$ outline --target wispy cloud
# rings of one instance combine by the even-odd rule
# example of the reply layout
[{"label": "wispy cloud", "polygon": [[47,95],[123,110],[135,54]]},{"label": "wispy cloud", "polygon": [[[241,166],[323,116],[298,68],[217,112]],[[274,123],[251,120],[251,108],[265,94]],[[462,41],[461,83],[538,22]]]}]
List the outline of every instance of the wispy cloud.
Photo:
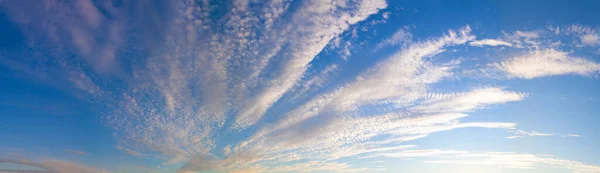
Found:
[{"label": "wispy cloud", "polygon": [[[299,91],[303,92],[320,84],[336,66],[332,66],[305,83],[298,84],[313,59],[334,38],[345,31],[352,25],[360,22],[386,6],[385,1],[356,1],[343,5],[329,2],[309,1],[294,4],[296,9],[292,11],[286,11],[291,2],[253,2],[236,4],[236,9],[228,12],[227,17],[238,22],[222,23],[232,31],[222,32],[218,30],[212,31],[206,41],[208,45],[193,39],[189,42],[174,42],[167,45],[173,48],[152,58],[147,65],[136,72],[134,90],[126,93],[117,113],[110,117],[112,126],[123,130],[124,143],[121,149],[130,153],[141,153],[139,145],[166,156],[168,164],[188,160],[198,155],[208,155],[211,149],[217,146],[214,137],[217,131],[225,129],[236,132],[258,123],[270,107],[295,86],[303,86]],[[172,38],[187,38],[207,34],[211,28],[204,25],[221,25],[220,21],[199,18],[197,14],[210,7],[192,7],[185,9],[181,17],[185,19],[195,19],[184,25],[186,29],[193,26],[192,30],[185,29],[181,32],[170,33]],[[148,92],[159,94],[156,98],[160,102],[149,102],[145,99]],[[211,47],[203,51],[187,46],[187,44]],[[256,19],[265,16],[269,18],[265,26]],[[246,32],[247,27],[262,31],[261,34]],[[231,150],[231,158],[238,156],[239,152]],[[185,170],[193,170],[197,168],[191,163]],[[211,169],[229,169],[228,165]],[[283,13],[288,19],[277,20]],[[231,64],[243,64],[245,66],[231,67]],[[257,15],[245,15],[250,11]],[[178,30],[180,26],[174,26],[173,30]],[[195,69],[202,69],[200,75]],[[231,40],[237,40],[231,45]]]},{"label": "wispy cloud", "polygon": [[569,26],[564,29],[566,34],[574,35],[574,36],[578,37],[578,40],[574,43],[578,46],[596,46],[600,45],[600,33],[595,29],[588,26],[578,25],[573,25]]},{"label": "wispy cloud", "polygon": [[67,149],[66,148],[65,152],[77,155],[85,156],[86,155],[90,155],[89,153],[77,150]]},{"label": "wispy cloud", "polygon": [[469,152],[464,154],[449,155],[450,159],[445,160],[444,158],[440,159],[426,161],[427,163],[448,164],[484,165],[509,168],[530,169],[534,169],[538,167],[538,165],[548,165],[553,167],[564,168],[577,172],[595,172],[600,171],[600,167],[585,164],[580,162],[556,159],[544,156],[538,156],[530,154],[524,154],[508,152],[498,152],[476,153]]},{"label": "wispy cloud", "polygon": [[556,134],[548,133],[543,133],[534,131],[528,132],[520,130],[517,130],[516,133],[518,135],[536,136],[553,136]]},{"label": "wispy cloud", "polygon": [[515,135],[506,137],[508,139],[512,139],[521,138],[525,136],[530,136],[534,137],[537,136],[546,137],[550,136],[554,136],[557,134],[551,133],[543,133],[535,131],[527,132],[528,131],[518,130],[513,130],[514,134]]},{"label": "wispy cloud", "polygon": [[[341,111],[353,110],[359,106],[370,102],[386,100],[400,104],[411,102],[419,98],[428,84],[434,83],[445,77],[449,76],[451,67],[439,66],[430,63],[424,58],[434,56],[445,51],[446,47],[463,44],[468,41],[472,40],[476,37],[470,34],[471,30],[468,26],[459,30],[458,32],[450,30],[448,34],[436,39],[429,40],[419,43],[413,43],[390,57],[385,61],[378,64],[363,74],[358,76],[355,81],[343,87],[339,94],[339,98],[333,100],[334,107]],[[396,68],[401,64],[404,68]]]},{"label": "wispy cloud", "polygon": [[427,99],[423,101],[425,103],[414,107],[410,109],[417,112],[433,113],[431,112],[465,112],[472,111],[476,109],[484,108],[486,105],[506,103],[506,102],[517,101],[524,99],[527,94],[508,91],[506,91],[501,88],[482,88],[480,89],[476,89],[469,92],[464,93],[444,94],[429,94]]},{"label": "wispy cloud", "polygon": [[404,27],[403,27],[394,32],[390,37],[384,40],[376,45],[376,50],[381,49],[387,46],[402,45],[409,43],[412,39],[412,33],[410,33],[410,27],[406,26]]},{"label": "wispy cloud", "polygon": [[478,47],[487,46],[506,46],[510,47],[514,45],[510,43],[505,41],[494,39],[482,39],[484,40],[479,40],[473,41],[469,43],[472,46],[480,46]]},{"label": "wispy cloud", "polygon": [[552,49],[545,49],[541,50],[534,50],[530,52],[510,58],[500,63],[492,64],[496,67],[511,77],[529,79],[547,76],[557,75],[574,74],[585,76],[590,76],[600,71],[600,64],[589,60],[573,56],[568,53]]},{"label": "wispy cloud", "polygon": [[[89,65],[99,72],[106,73],[110,73],[118,65],[118,61],[115,57],[117,47],[123,43],[121,35],[126,23],[118,18],[109,18],[122,12],[115,9],[115,4],[108,2],[104,3],[99,6],[92,1],[88,0],[79,0],[72,3],[67,3],[59,1],[46,1],[38,3],[33,3],[30,1],[5,1],[1,6],[8,10],[13,20],[21,25],[25,34],[34,41],[48,41],[52,44],[56,44],[60,47],[74,48]],[[100,8],[107,9],[114,9],[102,12]],[[25,13],[21,12],[29,11]]]},{"label": "wispy cloud", "polygon": [[542,46],[542,42],[540,40],[543,36],[543,31],[539,30],[526,31],[522,31],[516,30],[518,31],[510,32],[503,32],[504,38],[503,36],[503,40],[510,43],[514,46],[518,48],[537,48],[541,46]]},{"label": "wispy cloud", "polygon": [[426,163],[439,164],[453,164],[476,165],[482,165],[499,167],[523,169],[533,169],[538,168],[542,165],[547,165],[553,167],[570,169],[572,171],[586,173],[596,172],[600,171],[600,167],[575,161],[556,159],[549,156],[542,156],[530,154],[526,154],[511,152],[477,152],[453,150],[423,149],[421,150],[405,150],[393,153],[377,154],[368,157],[408,158],[419,158]]},{"label": "wispy cloud", "polygon": [[514,133],[514,135],[512,136],[505,137],[508,139],[513,139],[522,138],[527,136],[532,137],[550,137],[554,136],[563,137],[580,137],[580,135],[576,134],[569,134],[551,133],[546,133],[534,131],[531,131],[531,132],[515,129],[510,131]]},{"label": "wispy cloud", "polygon": [[[40,170],[8,170],[8,172],[29,173],[108,173],[108,171],[88,166],[73,162],[61,160],[46,160],[36,161],[24,159],[0,158],[0,163],[4,163],[15,164],[34,167]],[[1,171],[5,170],[0,170]]]},{"label": "wispy cloud", "polygon": [[[248,140],[233,148],[233,152],[243,153],[259,151],[259,160],[269,160],[273,159],[286,162],[308,159],[315,160],[334,160],[338,158],[377,152],[383,152],[402,149],[404,146],[386,148],[381,145],[413,140],[424,137],[431,133],[459,128],[499,128],[510,129],[514,128],[515,123],[489,122],[470,122],[462,123],[458,120],[468,115],[454,112],[463,112],[468,110],[450,111],[443,111],[433,114],[424,114],[416,116],[401,112],[378,115],[356,117],[352,116],[338,117],[336,112],[351,112],[361,106],[381,102],[386,102],[400,105],[421,104],[420,98],[425,98],[427,84],[436,82],[449,73],[445,72],[446,68],[437,68],[429,63],[425,57],[433,56],[442,52],[444,47],[465,43],[475,37],[469,35],[470,29],[466,27],[457,32],[451,30],[448,35],[418,43],[412,43],[405,48],[359,76],[355,82],[351,82],[331,92],[320,95],[285,114],[279,122],[262,128]],[[476,104],[471,110],[484,104],[495,104],[519,100],[523,98],[522,94],[507,92],[497,89],[499,91],[511,98],[501,98],[483,103],[475,102],[467,104]],[[405,68],[401,70],[394,67],[399,64],[403,64]],[[371,140],[376,137],[389,136],[380,140]],[[400,79],[405,82],[395,82],[389,78]],[[301,127],[311,125],[310,131]],[[487,96],[493,98],[497,95],[492,94]],[[424,77],[414,77],[414,75],[424,75]],[[314,118],[319,118],[321,122],[316,122]],[[395,90],[388,90],[388,88],[398,88]],[[428,72],[436,69],[440,71]]]},{"label": "wispy cloud", "polygon": [[[258,92],[258,95],[245,105],[243,107],[236,119],[236,126],[245,127],[253,124],[261,118],[268,108],[275,102],[300,79],[302,75],[306,70],[308,64],[327,44],[332,39],[346,30],[349,26],[365,19],[388,5],[383,1],[374,0],[376,1],[367,1],[358,3],[358,7],[354,8],[350,7],[340,8],[334,3],[313,1],[315,2],[306,2],[306,5],[301,8],[292,19],[290,25],[297,27],[307,26],[304,28],[299,28],[304,32],[296,34],[297,38],[290,38],[290,40],[304,40],[307,42],[293,42],[289,44],[293,49],[289,50],[290,58],[281,68],[280,75],[275,76],[265,87]],[[349,16],[340,15],[336,13],[348,14]],[[351,10],[350,14],[343,10]],[[299,26],[298,23],[306,24]]]}]

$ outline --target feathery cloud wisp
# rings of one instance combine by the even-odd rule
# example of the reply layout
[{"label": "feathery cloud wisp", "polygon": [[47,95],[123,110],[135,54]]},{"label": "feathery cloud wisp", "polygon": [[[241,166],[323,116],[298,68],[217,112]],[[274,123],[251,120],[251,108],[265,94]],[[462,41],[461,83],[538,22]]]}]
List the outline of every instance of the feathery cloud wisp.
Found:
[{"label": "feathery cloud wisp", "polygon": [[34,167],[39,168],[44,170],[11,170],[8,172],[37,173],[109,173],[108,171],[88,166],[73,162],[66,161],[60,160],[47,160],[35,161],[23,159],[0,158],[0,163],[5,163],[22,165]]},{"label": "feathery cloud wisp", "polygon": [[511,47],[514,45],[510,43],[505,41],[493,39],[482,39],[484,40],[479,40],[473,41],[469,43],[472,46],[476,46],[480,47],[485,46],[506,46]]},{"label": "feathery cloud wisp", "polygon": [[541,50],[536,50],[517,56],[513,57],[502,62],[493,64],[497,68],[506,73],[509,77],[529,79],[547,76],[570,74],[576,74],[584,76],[589,76],[599,72],[600,70],[600,64],[581,58],[573,56],[566,52],[563,52],[552,49],[545,49]]},{"label": "feathery cloud wisp", "polygon": [[514,101],[518,101],[524,99],[527,94],[508,91],[504,91],[503,89],[499,88],[483,88],[481,89],[476,89],[469,92],[464,93],[450,94],[429,94],[430,97],[425,100],[423,104],[411,108],[412,111],[428,113],[435,112],[466,112],[481,108],[487,105],[504,103]]},{"label": "feathery cloud wisp", "polygon": [[588,173],[596,172],[600,171],[600,167],[579,162],[574,161],[557,159],[547,156],[541,156],[530,154],[526,154],[511,152],[477,152],[454,150],[423,149],[421,150],[404,150],[396,152],[381,154],[374,154],[367,157],[409,158],[418,158],[426,163],[437,164],[453,164],[476,165],[481,165],[499,167],[522,169],[533,169],[537,168],[541,165],[546,165],[559,168],[565,168],[575,172]]},{"label": "feathery cloud wisp", "polygon": [[89,153],[77,150],[67,149],[66,148],[65,152],[77,155],[81,155],[82,156],[86,155],[90,155]]}]

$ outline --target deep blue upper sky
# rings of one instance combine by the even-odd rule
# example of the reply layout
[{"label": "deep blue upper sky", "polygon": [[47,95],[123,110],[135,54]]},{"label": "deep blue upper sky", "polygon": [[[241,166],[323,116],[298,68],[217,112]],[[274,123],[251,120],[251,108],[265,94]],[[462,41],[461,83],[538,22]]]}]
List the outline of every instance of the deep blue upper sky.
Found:
[{"label": "deep blue upper sky", "polygon": [[535,0],[531,1],[387,1],[383,0],[297,1],[113,1],[78,0],[74,1],[0,1],[0,172],[26,172],[31,169],[54,173],[135,172],[429,172],[569,172],[583,173],[600,172],[600,130],[599,83],[600,61],[600,1]]}]

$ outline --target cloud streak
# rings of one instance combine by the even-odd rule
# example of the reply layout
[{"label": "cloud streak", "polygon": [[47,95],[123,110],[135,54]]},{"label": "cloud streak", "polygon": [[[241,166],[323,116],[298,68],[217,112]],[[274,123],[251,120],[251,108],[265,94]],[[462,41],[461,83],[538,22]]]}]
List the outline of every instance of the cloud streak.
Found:
[{"label": "cloud streak", "polygon": [[29,160],[22,159],[0,158],[0,163],[5,163],[22,165],[34,167],[44,169],[42,170],[12,170],[10,171],[21,173],[108,173],[108,171],[91,167],[84,165],[72,162],[60,160],[43,160],[38,162]]},{"label": "cloud streak", "polygon": [[493,39],[485,39],[483,40],[479,40],[473,41],[469,43],[472,46],[476,46],[480,47],[485,46],[504,46],[511,47],[514,45],[510,43],[505,41]]},{"label": "cloud streak", "polygon": [[590,173],[600,171],[600,167],[575,161],[557,159],[550,156],[544,156],[511,152],[477,152],[454,150],[424,149],[417,150],[415,149],[410,149],[394,152],[369,155],[367,158],[375,157],[394,158],[407,158],[418,159],[426,163],[435,164],[471,165],[479,165],[520,169],[535,169],[544,166],[548,166],[568,169],[574,172],[581,173]]},{"label": "cloud streak", "polygon": [[573,56],[566,52],[559,51],[552,49],[545,49],[541,50],[535,50],[509,59],[500,63],[493,64],[493,65],[511,77],[529,79],[548,76],[556,75],[575,74],[585,76],[590,76],[595,74],[600,70],[600,66],[598,63],[581,58]]}]

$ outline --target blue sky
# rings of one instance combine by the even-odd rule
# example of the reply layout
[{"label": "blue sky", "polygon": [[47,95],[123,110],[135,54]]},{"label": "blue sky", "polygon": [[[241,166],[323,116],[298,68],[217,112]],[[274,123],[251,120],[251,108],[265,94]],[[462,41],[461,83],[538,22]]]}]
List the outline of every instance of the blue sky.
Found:
[{"label": "blue sky", "polygon": [[298,1],[128,1],[18,1],[0,0],[0,172],[45,172],[58,173],[135,172],[176,173],[213,172],[422,172],[426,173],[447,172],[589,173],[600,172],[600,130],[599,83],[600,62],[600,2],[594,1],[405,1],[368,0]]}]

